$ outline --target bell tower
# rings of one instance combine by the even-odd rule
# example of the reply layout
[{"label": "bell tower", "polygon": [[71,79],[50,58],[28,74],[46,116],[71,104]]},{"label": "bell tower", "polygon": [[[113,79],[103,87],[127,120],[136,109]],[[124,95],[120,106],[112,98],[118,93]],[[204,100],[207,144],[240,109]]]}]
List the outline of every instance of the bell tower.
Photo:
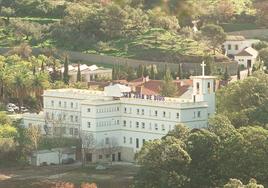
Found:
[{"label": "bell tower", "polygon": [[215,100],[215,81],[216,77],[214,76],[206,76],[205,73],[205,69],[206,63],[205,65],[204,60],[201,65],[202,67],[202,76],[194,76],[192,77],[193,83],[193,93],[192,98],[193,96],[193,102],[207,102],[208,106],[208,115],[211,115],[215,113],[215,105],[216,107]]}]

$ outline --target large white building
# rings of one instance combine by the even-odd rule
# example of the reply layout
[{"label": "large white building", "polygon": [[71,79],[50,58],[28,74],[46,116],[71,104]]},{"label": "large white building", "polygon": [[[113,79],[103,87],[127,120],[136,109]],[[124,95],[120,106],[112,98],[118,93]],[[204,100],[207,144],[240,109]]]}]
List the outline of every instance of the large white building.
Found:
[{"label": "large white building", "polygon": [[[141,149],[144,142],[150,140],[158,139],[164,136],[178,124],[182,123],[191,128],[201,128],[207,126],[208,116],[214,114],[215,110],[215,91],[214,76],[193,76],[193,86],[190,90],[189,95],[182,98],[170,98],[158,96],[140,96],[132,94],[127,86],[119,85],[107,86],[104,91],[97,91],[70,89],[66,89],[48,90],[44,92],[44,112],[38,115],[28,114],[24,114],[24,122],[25,126],[34,125],[39,125],[45,134],[59,134],[59,131],[66,136],[76,136],[91,135],[89,142],[95,146],[88,144],[89,149],[86,155],[87,161],[92,161],[110,159],[114,161],[120,160],[127,161],[132,161],[136,152]],[[54,126],[54,131],[51,130]]]}]

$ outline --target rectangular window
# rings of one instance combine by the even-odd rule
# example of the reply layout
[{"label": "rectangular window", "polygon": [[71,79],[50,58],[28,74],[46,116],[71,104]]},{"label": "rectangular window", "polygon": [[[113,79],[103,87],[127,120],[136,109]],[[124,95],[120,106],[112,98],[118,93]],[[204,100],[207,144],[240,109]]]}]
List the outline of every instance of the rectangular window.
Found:
[{"label": "rectangular window", "polygon": [[124,109],[124,113],[127,113],[127,108],[125,107]]},{"label": "rectangular window", "polygon": [[69,131],[70,135],[73,135],[73,128],[70,128]]},{"label": "rectangular window", "polygon": [[123,126],[126,127],[126,120],[123,121]]},{"label": "rectangular window", "polygon": [[164,111],[163,113],[163,117],[166,117],[166,112]]},{"label": "rectangular window", "polygon": [[76,127],[74,130],[74,135],[78,135],[78,129]]},{"label": "rectangular window", "polygon": [[105,139],[105,144],[109,144],[109,138],[107,136]]},{"label": "rectangular window", "polygon": [[201,116],[201,111],[200,112],[199,110],[197,115],[199,119]]},{"label": "rectangular window", "polygon": [[67,106],[67,103],[65,101],[64,103],[64,108],[68,107]]},{"label": "rectangular window", "polygon": [[92,110],[89,108],[86,110],[89,112]]},{"label": "rectangular window", "polygon": [[142,109],[142,115],[144,115],[144,109]]},{"label": "rectangular window", "polygon": [[156,117],[158,113],[159,112],[155,111],[155,115]]},{"label": "rectangular window", "polygon": [[198,81],[196,84],[197,94],[199,94],[200,90],[200,85]]},{"label": "rectangular window", "polygon": [[142,129],[145,129],[145,124],[146,123],[142,122]]},{"label": "rectangular window", "polygon": [[61,107],[61,101],[59,101],[59,107]]},{"label": "rectangular window", "polygon": [[162,125],[162,131],[165,131],[165,127],[166,126]]},{"label": "rectangular window", "polygon": [[91,128],[91,122],[88,122],[88,128]]},{"label": "rectangular window", "polygon": [[118,106],[117,109],[118,112],[120,110]]},{"label": "rectangular window", "polygon": [[54,105],[54,101],[52,99],[51,104],[52,108]]},{"label": "rectangular window", "polygon": [[235,45],[235,50],[238,50],[238,45]]},{"label": "rectangular window", "polygon": [[212,92],[211,91],[211,86],[210,82],[208,82],[207,89],[208,89],[208,93]]},{"label": "rectangular window", "polygon": [[99,155],[99,159],[102,159],[102,155]]},{"label": "rectangular window", "polygon": [[158,126],[159,125],[155,124],[155,130],[158,130]]},{"label": "rectangular window", "polygon": [[139,109],[137,109],[137,113],[139,116]]},{"label": "rectangular window", "polygon": [[125,145],[126,141],[126,137],[123,137],[123,142]]},{"label": "rectangular window", "polygon": [[75,121],[78,122],[78,116],[75,116]]},{"label": "rectangular window", "polygon": [[130,144],[132,144],[132,137],[130,137]]},{"label": "rectangular window", "polygon": [[231,45],[229,44],[228,46],[228,50],[231,50]]},{"label": "rectangular window", "polygon": [[73,115],[70,116],[70,121],[73,122]]},{"label": "rectangular window", "polygon": [[136,122],[136,128],[139,128],[139,122]]},{"label": "rectangular window", "polygon": [[140,139],[136,138],[136,148],[139,148],[139,140]]},{"label": "rectangular window", "polygon": [[176,113],[176,118],[179,119],[179,113]]},{"label": "rectangular window", "polygon": [[71,102],[71,108],[73,108],[73,102]]}]

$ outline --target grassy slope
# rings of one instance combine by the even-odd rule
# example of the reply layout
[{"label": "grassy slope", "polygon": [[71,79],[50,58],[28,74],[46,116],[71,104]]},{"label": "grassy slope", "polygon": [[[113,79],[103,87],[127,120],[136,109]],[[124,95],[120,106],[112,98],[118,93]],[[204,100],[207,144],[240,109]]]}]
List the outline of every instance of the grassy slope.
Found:
[{"label": "grassy slope", "polygon": [[[200,56],[204,55],[204,51],[207,47],[203,44],[188,38],[178,35],[159,29],[152,29],[143,34],[133,38],[128,38],[120,39],[108,42],[108,44],[104,45],[96,50],[95,53],[104,54],[114,56],[134,58],[141,59],[146,59],[165,58],[166,55],[175,54],[185,56]],[[90,50],[89,53],[93,53]]]}]

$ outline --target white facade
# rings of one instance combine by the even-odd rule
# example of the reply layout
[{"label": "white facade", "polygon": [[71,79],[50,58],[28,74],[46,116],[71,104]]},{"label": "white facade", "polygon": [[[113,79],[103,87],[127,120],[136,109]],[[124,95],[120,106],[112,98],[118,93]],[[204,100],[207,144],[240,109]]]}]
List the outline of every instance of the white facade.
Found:
[{"label": "white facade", "polygon": [[72,159],[74,161],[76,160],[75,149],[73,148],[74,149],[65,150],[61,148],[54,148],[56,149],[48,150],[40,150],[36,152],[33,153],[32,156],[29,157],[29,161],[31,165],[38,166],[56,164],[60,164],[66,160]]},{"label": "white facade", "polygon": [[[67,136],[77,136],[80,134],[89,134],[93,135],[95,147],[100,150],[103,148],[116,147],[118,150],[106,154],[106,158],[110,158],[111,153],[113,160],[122,160],[129,161],[133,160],[135,153],[140,150],[144,142],[150,140],[158,139],[164,136],[178,124],[182,123],[191,128],[202,128],[207,126],[208,116],[215,113],[215,104],[214,77],[208,76],[198,76],[193,78],[193,90],[190,99],[176,98],[165,98],[158,96],[135,96],[129,93],[126,86],[119,88],[123,89],[121,96],[116,92],[116,97],[111,93],[107,93],[99,91],[95,91],[71,89],[47,90],[44,94],[44,113],[45,123],[50,129],[49,133],[52,134],[52,127],[56,125],[63,127],[63,133]],[[91,156],[92,161],[105,158],[100,152],[97,156]],[[25,118],[24,122],[26,126],[30,123],[34,124],[34,122],[30,122],[29,118]],[[108,86],[105,91],[113,91],[114,86]]]},{"label": "white facade", "polygon": [[[82,82],[87,82],[99,80],[108,80],[112,79],[112,69],[108,68],[99,67],[95,65],[88,66],[84,64],[81,64],[80,67],[81,76]],[[68,68],[69,71],[68,71],[70,82],[77,82],[77,79],[78,65],[69,65]],[[64,71],[64,67],[62,67],[61,70],[62,74]]]},{"label": "white facade", "polygon": [[246,68],[252,68],[252,67],[255,63],[257,60],[258,54],[259,54],[257,50],[256,50],[251,47],[247,47],[249,48],[246,48],[242,51],[234,56],[234,60],[238,62],[239,65],[242,65]]},{"label": "white facade", "polygon": [[252,45],[258,42],[259,42],[259,40],[247,39],[242,39],[240,40],[227,40],[227,41],[223,43],[223,47],[226,52],[227,55],[235,55],[239,53],[245,49],[245,48],[252,47]]}]

